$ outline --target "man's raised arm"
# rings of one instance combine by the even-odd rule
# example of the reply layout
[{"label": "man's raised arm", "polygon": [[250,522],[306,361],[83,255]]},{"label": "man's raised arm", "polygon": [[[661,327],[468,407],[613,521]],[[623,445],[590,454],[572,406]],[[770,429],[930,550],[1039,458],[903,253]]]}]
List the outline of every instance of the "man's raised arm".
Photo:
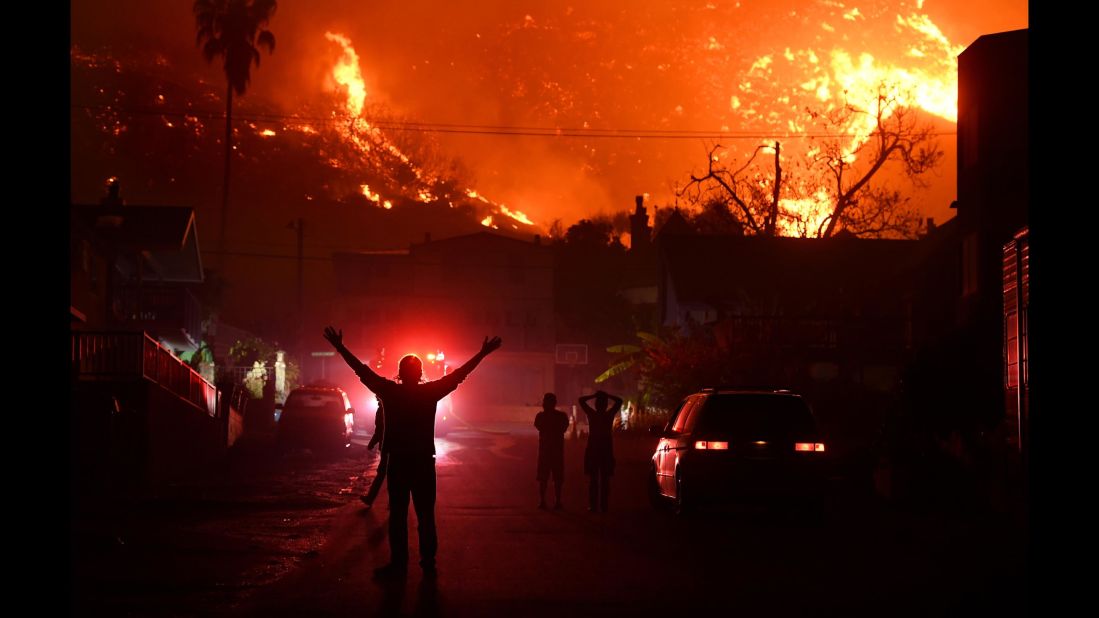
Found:
[{"label": "man's raised arm", "polygon": [[607,393],[606,394],[611,403],[610,409],[615,412],[619,411],[623,403],[623,399],[614,395]]},{"label": "man's raised arm", "polygon": [[481,350],[470,359],[451,374],[457,382],[463,381],[477,366],[484,358],[501,346],[502,342],[501,338],[497,336],[491,339],[485,337]]},{"label": "man's raised arm", "polygon": [[367,387],[376,392],[375,386],[385,381],[384,378],[375,373],[367,364],[363,363],[353,354],[348,349],[343,343],[342,338],[342,329],[337,331],[332,326],[325,327],[324,336],[340,354],[346,362],[360,378]]},{"label": "man's raised arm", "polygon": [[590,395],[580,397],[578,402],[583,410],[589,413],[593,413],[594,409],[587,403],[592,400],[596,397],[595,393]]}]

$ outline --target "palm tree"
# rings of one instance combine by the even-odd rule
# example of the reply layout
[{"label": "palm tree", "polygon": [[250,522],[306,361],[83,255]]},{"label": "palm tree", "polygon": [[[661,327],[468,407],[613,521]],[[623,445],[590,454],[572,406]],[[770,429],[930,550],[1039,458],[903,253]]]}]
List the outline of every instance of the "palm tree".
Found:
[{"label": "palm tree", "polygon": [[254,63],[258,68],[260,61],[259,47],[266,47],[269,53],[273,53],[275,42],[274,34],[262,28],[272,17],[277,7],[277,0],[195,0],[193,8],[196,23],[197,41],[207,62],[211,62],[216,58],[224,58],[223,68],[228,82],[226,100],[226,128],[224,178],[218,250],[219,254],[223,252],[227,225],[230,167],[232,147],[232,103],[234,92],[239,96],[243,95],[250,80],[250,70]]}]

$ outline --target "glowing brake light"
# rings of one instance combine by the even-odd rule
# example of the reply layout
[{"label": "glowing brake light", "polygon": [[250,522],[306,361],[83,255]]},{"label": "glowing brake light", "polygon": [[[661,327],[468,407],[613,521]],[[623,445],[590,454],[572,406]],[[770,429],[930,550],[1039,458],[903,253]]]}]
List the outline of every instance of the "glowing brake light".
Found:
[{"label": "glowing brake light", "polygon": [[694,448],[698,450],[728,450],[729,446],[728,442],[722,441],[696,441],[694,444]]},{"label": "glowing brake light", "polygon": [[795,443],[795,451],[818,452],[825,452],[825,444],[821,443]]}]

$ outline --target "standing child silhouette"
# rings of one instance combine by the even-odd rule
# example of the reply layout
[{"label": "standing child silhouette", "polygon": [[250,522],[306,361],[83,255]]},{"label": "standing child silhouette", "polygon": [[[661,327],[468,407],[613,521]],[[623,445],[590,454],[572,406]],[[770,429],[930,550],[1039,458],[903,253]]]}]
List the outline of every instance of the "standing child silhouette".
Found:
[{"label": "standing child silhouette", "polygon": [[534,423],[539,432],[539,443],[537,477],[539,483],[540,499],[539,509],[546,509],[545,494],[549,479],[552,475],[554,482],[555,502],[554,509],[563,509],[561,497],[564,469],[564,435],[569,425],[568,415],[555,409],[557,399],[554,393],[546,393],[543,398],[543,410],[536,415]]}]

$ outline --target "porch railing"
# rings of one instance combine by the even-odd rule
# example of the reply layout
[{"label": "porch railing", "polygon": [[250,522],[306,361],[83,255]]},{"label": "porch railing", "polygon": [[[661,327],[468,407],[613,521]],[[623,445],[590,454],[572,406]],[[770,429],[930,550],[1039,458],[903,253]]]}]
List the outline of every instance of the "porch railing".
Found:
[{"label": "porch railing", "polygon": [[197,372],[144,332],[72,332],[71,360],[74,372],[81,378],[99,380],[142,377],[159,385],[203,410],[211,417],[217,417],[217,388],[208,382]]}]

